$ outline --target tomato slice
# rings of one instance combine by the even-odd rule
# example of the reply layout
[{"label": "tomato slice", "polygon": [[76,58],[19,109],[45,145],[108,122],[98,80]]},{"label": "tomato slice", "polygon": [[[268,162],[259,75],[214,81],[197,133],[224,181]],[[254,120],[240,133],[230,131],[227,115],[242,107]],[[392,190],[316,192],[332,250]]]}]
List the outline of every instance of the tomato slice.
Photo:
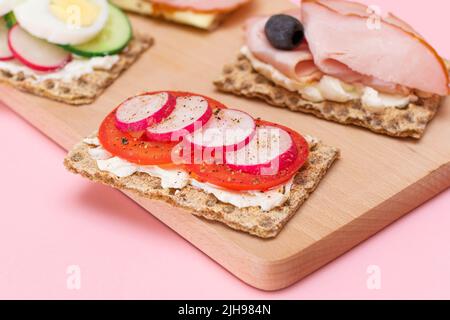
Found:
[{"label": "tomato slice", "polygon": [[[221,164],[186,164],[182,165],[176,164],[172,160],[175,147],[179,146],[179,142],[163,142],[149,141],[144,134],[123,132],[116,127],[115,113],[117,108],[104,119],[100,127],[98,136],[101,144],[106,150],[112,154],[130,162],[142,165],[156,165],[168,168],[178,167],[182,166],[195,179],[202,182],[207,182],[220,187],[227,189],[239,191],[252,190],[267,190],[284,183],[291,179],[305,163],[309,154],[309,146],[305,139],[298,133],[284,126],[261,120],[255,121],[259,125],[265,125],[278,127],[288,132],[291,136],[298,150],[298,156],[295,161],[275,175],[255,175],[230,169],[227,165]],[[226,108],[223,104],[213,99],[203,96],[208,101],[212,109],[222,108]],[[195,93],[167,91],[176,97],[194,95],[199,95]],[[156,94],[161,92],[148,93],[151,94]]]},{"label": "tomato slice", "polygon": [[98,137],[101,144],[105,149],[113,155],[133,163],[141,165],[156,165],[171,164],[171,154],[173,147],[178,144],[175,142],[158,142],[146,141],[141,137],[135,136],[132,134],[123,132],[117,129],[115,119],[115,111],[114,111],[108,115],[100,126]]},{"label": "tomato slice", "polygon": [[277,127],[286,131],[290,134],[298,150],[298,156],[292,164],[274,175],[255,175],[233,170],[224,164],[189,164],[184,167],[189,171],[191,176],[195,179],[202,182],[207,182],[227,189],[239,191],[258,190],[267,190],[282,184],[290,180],[299,170],[303,166],[307,160],[309,155],[309,146],[306,140],[300,134],[293,130],[283,126],[262,120],[256,120],[257,125],[265,125]]},{"label": "tomato slice", "polygon": [[[172,166],[172,152],[179,142],[159,142],[146,140],[145,134],[121,132],[116,126],[115,118],[116,108],[104,120],[100,127],[98,137],[101,144],[105,149],[113,155],[133,163],[141,165],[147,165]],[[170,91],[165,91],[176,97],[195,95],[204,97],[209,103],[212,108],[226,108],[223,104],[213,99],[200,95],[188,92]],[[147,94],[156,94],[164,91],[150,92]]]}]

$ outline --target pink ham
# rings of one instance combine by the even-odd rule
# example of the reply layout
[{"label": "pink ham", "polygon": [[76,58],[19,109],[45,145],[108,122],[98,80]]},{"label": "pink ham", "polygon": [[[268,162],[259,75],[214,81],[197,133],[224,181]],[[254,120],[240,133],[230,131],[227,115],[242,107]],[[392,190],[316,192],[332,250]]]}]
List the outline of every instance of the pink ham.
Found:
[{"label": "pink ham", "polygon": [[[315,79],[319,79],[323,76],[319,69],[315,66],[312,55],[306,42],[296,49],[291,51],[280,50],[273,47],[268,40],[264,31],[265,25],[269,17],[257,17],[248,20],[246,24],[246,44],[251,53],[259,60],[270,65],[288,77],[296,80],[300,82],[307,82]],[[300,14],[300,10],[288,12],[297,18]]]},{"label": "pink ham", "polygon": [[226,12],[231,11],[244,4],[251,0],[151,0],[150,2],[154,4],[160,4],[169,6],[174,8],[181,9],[203,12],[217,11]]},{"label": "pink ham", "polygon": [[391,14],[383,18],[380,22],[381,28],[372,30],[367,25],[367,18],[370,13],[364,5],[341,0],[304,0],[302,6],[302,21],[305,27],[305,34],[316,65],[324,73],[350,82],[359,81],[378,88],[384,88],[386,92],[396,87],[396,90],[403,87],[407,87],[441,95],[448,95],[448,74],[443,61],[432,47],[415,31],[406,23]]},{"label": "pink ham", "polygon": [[[270,65],[288,77],[302,83],[307,83],[315,80],[319,80],[324,75],[314,62],[314,59],[307,42],[303,43],[299,48],[291,51],[280,50],[273,47],[268,41],[264,31],[265,24],[270,17],[257,17],[248,20],[246,24],[246,44],[251,52],[257,59]],[[350,69],[344,65],[339,64],[334,67],[338,68],[335,76],[350,83],[362,83],[377,89],[383,92],[407,94],[410,93],[408,89],[393,83],[386,82],[372,77],[363,75]],[[292,10],[285,13],[291,15],[300,20],[301,10]]]},{"label": "pink ham", "polygon": [[[365,4],[350,1],[336,0],[321,0],[313,1],[303,0],[303,2],[316,2],[334,11],[343,15],[355,15],[366,18],[370,17],[373,14],[370,9]],[[418,36],[421,37],[409,24],[403,21],[391,13],[389,13],[385,16],[380,18],[386,22],[393,25],[397,26],[408,32],[413,33]]]}]

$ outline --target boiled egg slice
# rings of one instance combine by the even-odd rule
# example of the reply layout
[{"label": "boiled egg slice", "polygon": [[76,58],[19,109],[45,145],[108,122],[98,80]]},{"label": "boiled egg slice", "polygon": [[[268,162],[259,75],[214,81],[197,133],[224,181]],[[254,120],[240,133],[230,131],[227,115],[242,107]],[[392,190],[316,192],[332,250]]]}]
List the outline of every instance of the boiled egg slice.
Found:
[{"label": "boiled egg slice", "polygon": [[52,43],[63,45],[77,45],[87,42],[99,34],[105,26],[108,19],[109,9],[107,0],[26,0],[15,8],[14,11],[16,18],[21,27],[36,37],[40,38]]}]

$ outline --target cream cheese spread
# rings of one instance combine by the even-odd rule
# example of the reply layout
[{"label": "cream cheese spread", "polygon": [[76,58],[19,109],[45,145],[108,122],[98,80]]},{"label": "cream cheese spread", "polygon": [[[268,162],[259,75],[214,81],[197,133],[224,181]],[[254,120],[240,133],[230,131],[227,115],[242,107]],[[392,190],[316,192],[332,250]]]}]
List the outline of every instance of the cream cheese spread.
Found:
[{"label": "cream cheese spread", "polygon": [[202,183],[191,178],[190,184],[195,187],[213,195],[219,200],[225,203],[229,203],[239,208],[252,207],[259,207],[264,211],[269,211],[272,209],[285,203],[289,197],[293,182],[293,178],[287,183],[274,189],[269,190],[264,192],[258,191],[237,192],[233,192],[219,188],[209,183]]},{"label": "cream cheese spread", "polygon": [[49,79],[58,80],[65,82],[69,82],[81,78],[83,75],[92,73],[95,70],[111,70],[119,60],[119,55],[112,55],[110,56],[89,58],[89,59],[78,57],[74,57],[73,60],[62,68],[56,71],[48,73],[43,73],[35,71],[15,61],[0,61],[0,69],[10,72],[12,74],[17,74],[21,72],[26,76],[31,78],[36,82],[42,82]]},{"label": "cream cheese spread", "polygon": [[286,183],[275,188],[263,192],[258,190],[241,192],[226,190],[217,186],[208,183],[204,183],[191,178],[187,172],[180,170],[172,170],[166,169],[156,166],[142,166],[131,163],[118,157],[114,157],[101,146],[97,138],[86,138],[83,142],[91,146],[89,153],[92,159],[96,160],[99,170],[108,172],[120,178],[127,177],[139,172],[148,174],[161,179],[161,188],[168,188],[181,189],[189,185],[205,192],[213,195],[222,202],[231,204],[239,208],[252,207],[259,207],[264,211],[269,211],[276,207],[281,205],[286,202],[289,197],[293,183],[293,179]]},{"label": "cream cheese spread", "polygon": [[326,100],[338,102],[342,103],[360,99],[363,105],[370,108],[404,108],[417,99],[414,95],[405,96],[381,93],[374,89],[363,85],[354,85],[346,83],[336,78],[325,75],[318,81],[305,84],[288,77],[272,66],[257,59],[250,51],[248,47],[245,46],[241,48],[241,52],[251,63],[255,70],[276,84],[283,87],[288,90],[293,92],[297,92],[305,99],[312,102],[322,102]]}]

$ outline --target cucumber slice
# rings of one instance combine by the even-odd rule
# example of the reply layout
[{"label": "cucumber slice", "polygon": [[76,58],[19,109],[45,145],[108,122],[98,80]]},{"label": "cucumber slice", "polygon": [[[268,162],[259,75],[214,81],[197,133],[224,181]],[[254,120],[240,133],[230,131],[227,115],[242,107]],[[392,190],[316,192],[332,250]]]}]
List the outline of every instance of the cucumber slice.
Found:
[{"label": "cucumber slice", "polygon": [[128,17],[118,8],[110,4],[109,5],[109,18],[103,30],[93,39],[86,43],[78,45],[68,45],[62,46],[64,49],[77,55],[85,57],[91,57],[113,55],[121,52],[128,44],[132,37],[132,28]]},{"label": "cucumber slice", "polygon": [[4,16],[4,20],[6,21],[7,28],[10,29],[17,23],[15,16],[13,12],[10,12]]}]

